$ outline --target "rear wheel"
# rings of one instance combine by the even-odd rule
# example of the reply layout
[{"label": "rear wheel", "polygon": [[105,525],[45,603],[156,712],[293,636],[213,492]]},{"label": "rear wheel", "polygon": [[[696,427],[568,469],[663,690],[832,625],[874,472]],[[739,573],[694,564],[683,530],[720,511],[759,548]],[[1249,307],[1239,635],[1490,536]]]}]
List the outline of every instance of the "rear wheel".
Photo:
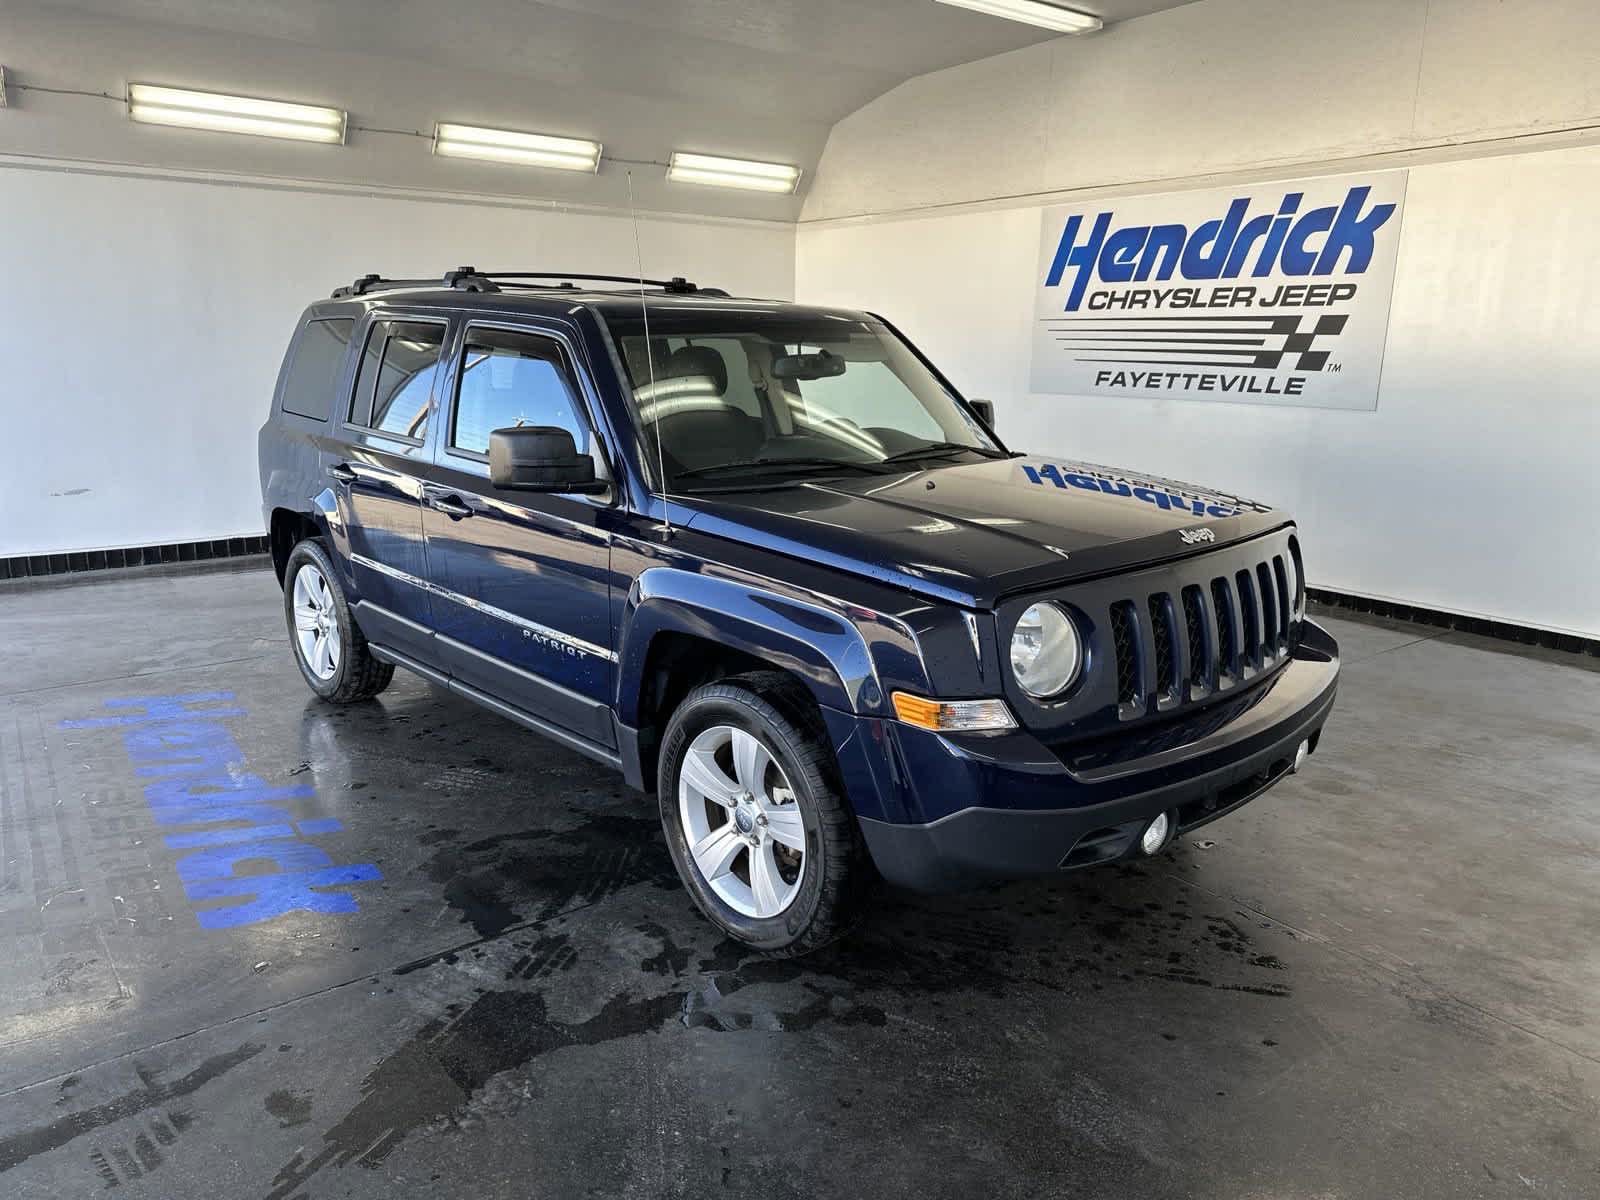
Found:
[{"label": "rear wheel", "polygon": [[284,576],[286,618],[297,661],[304,679],[317,695],[336,704],[367,700],[384,690],[393,679],[394,665],[377,661],[352,616],[330,558],[318,541],[308,539],[297,544],[287,560]]},{"label": "rear wheel", "polygon": [[852,811],[837,784],[831,751],[814,707],[786,675],[762,672],[703,686],[686,697],[669,722],[660,760],[658,791],[661,814],[676,869],[703,912],[726,934],[757,949],[780,955],[801,955],[844,935],[860,916],[875,876]]}]

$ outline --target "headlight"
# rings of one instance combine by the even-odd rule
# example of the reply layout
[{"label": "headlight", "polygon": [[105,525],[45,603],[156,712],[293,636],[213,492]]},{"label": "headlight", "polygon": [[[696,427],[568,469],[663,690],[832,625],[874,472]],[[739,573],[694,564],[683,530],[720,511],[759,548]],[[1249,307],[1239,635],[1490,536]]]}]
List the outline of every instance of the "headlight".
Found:
[{"label": "headlight", "polygon": [[1020,687],[1034,698],[1048,698],[1063,692],[1076,678],[1082,662],[1082,647],[1076,627],[1063,609],[1054,603],[1040,603],[1029,607],[1017,623],[1011,642],[1010,657],[1013,673]]}]

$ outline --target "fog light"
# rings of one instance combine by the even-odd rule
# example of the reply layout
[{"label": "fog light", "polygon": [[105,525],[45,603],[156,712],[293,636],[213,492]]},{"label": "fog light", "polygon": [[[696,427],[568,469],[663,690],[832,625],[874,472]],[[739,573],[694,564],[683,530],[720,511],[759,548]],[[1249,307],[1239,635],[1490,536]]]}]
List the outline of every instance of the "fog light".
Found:
[{"label": "fog light", "polygon": [[1171,824],[1167,813],[1162,813],[1152,820],[1143,833],[1141,839],[1141,850],[1146,856],[1156,854],[1166,843]]},{"label": "fog light", "polygon": [[1302,767],[1308,758],[1310,753],[1310,747],[1309,740],[1303,740],[1297,747],[1291,772],[1298,772]]}]

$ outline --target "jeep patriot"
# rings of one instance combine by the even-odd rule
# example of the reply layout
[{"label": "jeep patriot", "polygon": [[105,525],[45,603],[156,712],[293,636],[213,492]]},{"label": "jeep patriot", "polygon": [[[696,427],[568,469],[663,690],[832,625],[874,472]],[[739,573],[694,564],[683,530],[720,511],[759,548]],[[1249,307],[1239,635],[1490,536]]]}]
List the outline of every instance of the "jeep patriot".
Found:
[{"label": "jeep patriot", "polygon": [[1235,810],[1305,763],[1334,702],[1337,644],[1306,616],[1303,557],[1294,522],[1267,506],[1193,485],[1007,449],[986,402],[967,400],[890,322],[870,313],[734,298],[684,282],[460,270],[433,281],[361,279],[306,309],[288,350],[258,447],[264,511],[298,669],[315,694],[337,705],[371,699],[401,667],[619,771],[632,787],[655,796],[675,869],[705,915],[731,937],[769,953],[802,954],[847,931],[880,881],[930,891],[1160,854],[1178,835]]}]

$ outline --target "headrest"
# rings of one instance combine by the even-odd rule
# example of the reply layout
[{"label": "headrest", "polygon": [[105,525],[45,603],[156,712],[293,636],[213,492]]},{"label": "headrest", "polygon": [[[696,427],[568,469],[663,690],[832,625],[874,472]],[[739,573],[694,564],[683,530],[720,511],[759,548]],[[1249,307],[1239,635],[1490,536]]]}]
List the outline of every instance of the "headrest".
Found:
[{"label": "headrest", "polygon": [[711,347],[688,345],[676,350],[669,356],[663,366],[663,378],[708,377],[712,382],[715,395],[724,396],[729,382],[727,365],[721,353]]}]

